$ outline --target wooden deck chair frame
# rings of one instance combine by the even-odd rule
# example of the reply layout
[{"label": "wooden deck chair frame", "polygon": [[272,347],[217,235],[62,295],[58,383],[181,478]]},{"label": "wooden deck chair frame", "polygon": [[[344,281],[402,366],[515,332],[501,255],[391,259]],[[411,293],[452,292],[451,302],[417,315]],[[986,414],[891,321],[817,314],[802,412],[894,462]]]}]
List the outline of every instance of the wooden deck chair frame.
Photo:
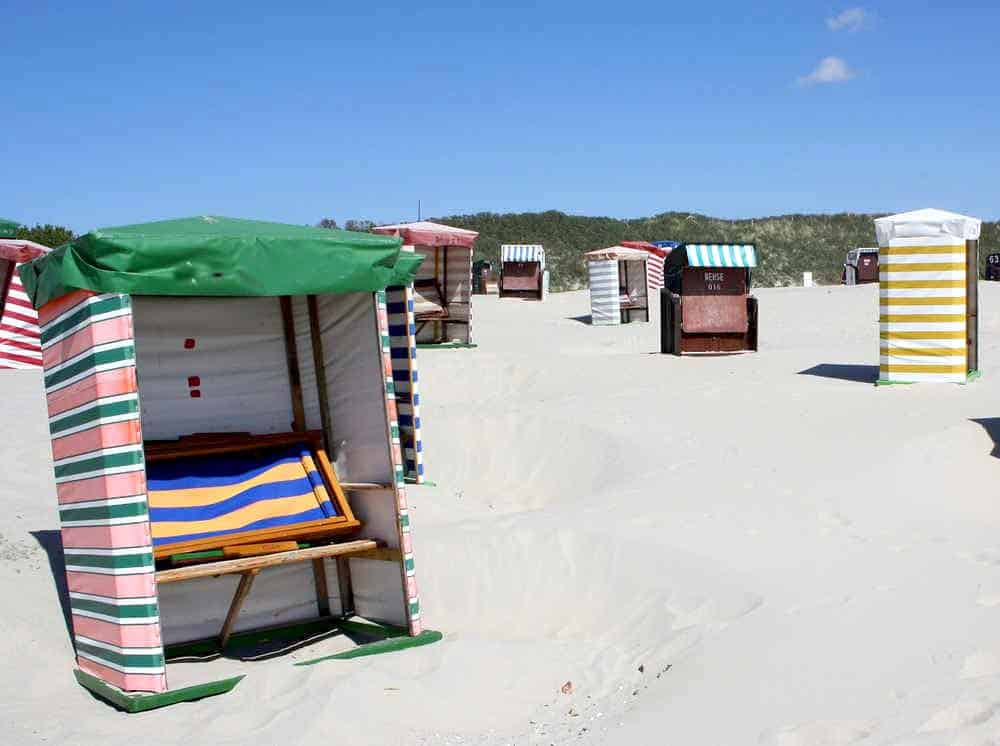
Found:
[{"label": "wooden deck chair frame", "polygon": [[450,316],[448,304],[439,282],[436,277],[417,280],[413,280],[414,291],[424,288],[432,288],[438,296],[440,311],[430,311],[416,312],[414,316],[416,324],[416,332],[418,335],[428,323],[443,321],[447,321]]},{"label": "wooden deck chair frame", "polygon": [[362,524],[355,518],[323,445],[323,435],[320,430],[266,435],[252,435],[245,433],[201,433],[170,441],[149,441],[144,444],[147,463],[153,463],[184,458],[270,450],[285,446],[305,444],[310,447],[319,473],[338,514],[333,517],[287,526],[253,530],[221,536],[162,545],[154,549],[154,558],[159,559],[183,553],[271,542],[327,538],[359,529]]}]

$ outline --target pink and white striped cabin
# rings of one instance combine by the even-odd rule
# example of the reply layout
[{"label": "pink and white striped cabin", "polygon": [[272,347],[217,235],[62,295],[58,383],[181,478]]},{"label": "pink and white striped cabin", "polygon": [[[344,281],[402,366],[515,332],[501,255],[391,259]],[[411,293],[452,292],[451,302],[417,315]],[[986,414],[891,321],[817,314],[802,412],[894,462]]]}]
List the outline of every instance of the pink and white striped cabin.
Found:
[{"label": "pink and white striped cabin", "polygon": [[17,369],[39,369],[42,365],[42,359],[37,314],[24,290],[18,271],[19,265],[50,251],[48,247],[26,240],[0,238],[0,307],[2,311],[0,318],[0,368]]}]

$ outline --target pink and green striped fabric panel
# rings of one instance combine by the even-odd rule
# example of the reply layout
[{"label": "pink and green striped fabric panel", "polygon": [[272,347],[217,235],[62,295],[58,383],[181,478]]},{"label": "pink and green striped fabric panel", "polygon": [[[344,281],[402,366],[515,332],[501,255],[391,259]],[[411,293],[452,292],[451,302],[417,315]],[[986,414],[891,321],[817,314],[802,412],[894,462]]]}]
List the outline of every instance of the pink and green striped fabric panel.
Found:
[{"label": "pink and green striped fabric panel", "polygon": [[78,291],[49,302],[39,312],[44,377],[66,571],[77,659],[81,669],[125,691],[166,691],[166,682],[147,503],[130,301],[129,296]]}]

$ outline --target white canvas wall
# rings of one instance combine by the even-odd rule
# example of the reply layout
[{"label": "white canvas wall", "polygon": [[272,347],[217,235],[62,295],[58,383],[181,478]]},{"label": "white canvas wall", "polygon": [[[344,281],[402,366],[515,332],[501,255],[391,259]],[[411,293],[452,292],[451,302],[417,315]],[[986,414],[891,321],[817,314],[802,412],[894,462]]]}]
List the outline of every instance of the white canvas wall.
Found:
[{"label": "white canvas wall", "polygon": [[[142,426],[145,439],[169,439],[196,432],[290,432],[292,407],[279,298],[165,298],[133,297]],[[334,444],[330,454],[341,482],[395,483],[385,407],[385,376],[374,294],[369,293],[318,296],[320,328]],[[238,579],[223,577],[161,586],[161,614],[166,643],[217,636]],[[249,629],[316,617],[317,608],[311,563],[264,570],[255,582],[236,629]],[[351,567],[356,611],[375,620],[406,625],[406,608],[400,564],[352,558]],[[379,539],[391,548],[400,547],[395,493],[391,486],[384,490],[350,491],[347,498],[362,524],[361,537]],[[292,299],[298,357],[307,428],[320,429],[321,421],[306,298]],[[330,561],[327,572],[332,609],[339,609],[336,566]],[[191,398],[188,376],[199,376],[200,398]],[[196,340],[193,350],[183,347],[187,338]]]},{"label": "white canvas wall", "polygon": [[620,307],[618,265],[616,260],[601,260],[599,261],[589,261],[588,265],[591,305],[591,324],[596,325],[620,325]]},{"label": "white canvas wall", "polygon": [[[278,298],[176,298],[133,296],[138,381],[145,439],[170,439],[199,431],[272,433],[291,430],[291,402]],[[188,385],[191,376],[199,377],[198,387]],[[184,348],[187,338],[195,340],[193,349]],[[200,392],[200,398],[191,397],[192,388]]]}]

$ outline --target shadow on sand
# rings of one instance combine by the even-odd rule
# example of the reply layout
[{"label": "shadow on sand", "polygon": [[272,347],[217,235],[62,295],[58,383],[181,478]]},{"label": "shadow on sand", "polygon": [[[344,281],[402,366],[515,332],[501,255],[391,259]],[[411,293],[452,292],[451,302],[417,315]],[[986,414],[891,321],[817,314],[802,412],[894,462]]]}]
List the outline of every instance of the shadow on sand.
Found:
[{"label": "shadow on sand", "polygon": [[574,321],[587,325],[592,325],[592,317],[590,313],[585,315],[578,316],[572,317],[567,317],[566,316],[567,320]]},{"label": "shadow on sand", "polygon": [[41,547],[46,553],[54,585],[58,596],[70,642],[73,643],[73,635],[70,602],[66,578],[63,549],[60,531],[56,530],[39,530],[30,532]]},{"label": "shadow on sand", "polygon": [[807,375],[868,384],[873,384],[877,381],[879,369],[877,365],[837,364],[820,364],[811,368],[799,371],[798,375]]},{"label": "shadow on sand", "polygon": [[990,454],[994,457],[1000,458],[1000,417],[992,418],[972,418],[971,421],[976,423],[983,427],[983,428],[993,441],[994,447]]}]

